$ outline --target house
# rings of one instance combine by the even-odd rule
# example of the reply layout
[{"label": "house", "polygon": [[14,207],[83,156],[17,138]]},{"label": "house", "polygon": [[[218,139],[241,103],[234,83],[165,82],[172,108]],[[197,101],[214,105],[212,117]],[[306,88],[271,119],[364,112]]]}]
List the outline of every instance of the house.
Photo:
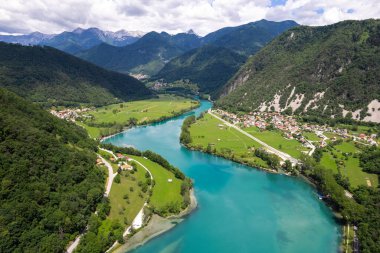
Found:
[{"label": "house", "polygon": [[116,160],[114,159],[116,158],[112,157],[111,156],[110,161],[114,162]]},{"label": "house", "polygon": [[96,163],[98,165],[103,165],[104,164],[101,158],[97,158]]}]

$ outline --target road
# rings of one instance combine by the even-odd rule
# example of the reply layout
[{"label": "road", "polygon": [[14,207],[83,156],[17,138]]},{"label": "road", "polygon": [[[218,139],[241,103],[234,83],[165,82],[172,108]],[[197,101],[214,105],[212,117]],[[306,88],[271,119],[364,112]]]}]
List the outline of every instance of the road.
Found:
[{"label": "road", "polygon": [[248,133],[243,130],[237,126],[233,124],[232,124],[218,116],[213,113],[212,114],[211,108],[208,112],[210,115],[218,119],[224,123],[228,126],[233,128],[262,145],[263,146],[270,152],[275,154],[281,158],[283,161],[288,160],[294,165],[298,164],[298,160],[290,155],[276,149],[262,141]]},{"label": "road", "polygon": [[[98,156],[102,161],[108,169],[108,178],[106,188],[106,192],[105,190],[104,196],[108,197],[111,189],[114,177],[117,175],[117,171],[116,173],[113,173],[113,169],[111,164],[102,157],[99,154]],[[82,237],[85,232],[76,237],[75,241],[67,248],[66,252],[68,253],[72,253],[77,247]],[[104,151],[108,152],[110,151],[101,148],[100,149]],[[112,155],[116,156],[112,153]]]}]

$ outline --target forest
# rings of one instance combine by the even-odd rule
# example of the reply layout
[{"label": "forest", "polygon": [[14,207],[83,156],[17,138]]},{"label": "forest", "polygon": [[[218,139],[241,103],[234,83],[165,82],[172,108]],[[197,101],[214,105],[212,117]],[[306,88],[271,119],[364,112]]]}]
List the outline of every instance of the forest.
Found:
[{"label": "forest", "polygon": [[0,180],[1,184],[0,193],[0,252],[62,252],[70,241],[74,239],[77,234],[84,230],[90,217],[103,197],[105,176],[95,165],[96,157],[97,143],[89,139],[85,130],[71,123],[58,119],[39,107],[19,97],[13,93],[0,88]]},{"label": "forest", "polygon": [[106,70],[58,50],[47,46],[24,46],[12,44],[8,44],[0,42],[0,87],[4,87],[29,100],[43,104],[47,108],[58,105],[71,106],[78,106],[82,104],[87,104],[98,106],[120,102],[151,97],[152,93],[139,81],[127,75]]}]

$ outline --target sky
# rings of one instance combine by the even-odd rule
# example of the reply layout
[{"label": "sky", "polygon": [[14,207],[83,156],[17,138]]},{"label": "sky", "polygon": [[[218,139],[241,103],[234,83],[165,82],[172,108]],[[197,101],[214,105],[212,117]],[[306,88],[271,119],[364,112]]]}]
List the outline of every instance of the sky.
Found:
[{"label": "sky", "polygon": [[263,19],[275,21],[294,20],[300,24],[316,26],[330,24],[349,19],[357,20],[371,18],[380,18],[380,0],[0,0],[0,34],[25,34],[37,31],[50,34],[73,30],[78,27],[84,28],[95,27],[105,30],[114,31],[122,29],[129,31],[164,31],[174,34],[192,29],[201,36],[226,26],[235,26]]}]

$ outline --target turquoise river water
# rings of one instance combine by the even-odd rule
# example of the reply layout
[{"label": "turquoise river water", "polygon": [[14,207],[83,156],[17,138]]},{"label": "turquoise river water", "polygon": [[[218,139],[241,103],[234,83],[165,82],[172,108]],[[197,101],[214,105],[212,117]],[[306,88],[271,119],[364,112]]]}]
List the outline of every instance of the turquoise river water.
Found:
[{"label": "turquoise river water", "polygon": [[301,180],[283,175],[271,174],[203,153],[186,149],[179,144],[180,128],[185,117],[193,113],[197,114],[210,108],[212,103],[202,101],[201,107],[182,116],[156,124],[134,128],[109,138],[105,142],[121,146],[131,145],[141,150],[149,149],[160,154],[194,180],[194,187],[199,206],[195,211],[173,229],[154,239],[131,252],[136,253],[194,253],[198,252],[217,253],[235,252],[240,253],[246,252],[269,253],[285,252],[294,253],[320,253],[337,252],[340,240],[340,228],[334,220],[330,211],[317,197],[315,190],[309,185]]}]

